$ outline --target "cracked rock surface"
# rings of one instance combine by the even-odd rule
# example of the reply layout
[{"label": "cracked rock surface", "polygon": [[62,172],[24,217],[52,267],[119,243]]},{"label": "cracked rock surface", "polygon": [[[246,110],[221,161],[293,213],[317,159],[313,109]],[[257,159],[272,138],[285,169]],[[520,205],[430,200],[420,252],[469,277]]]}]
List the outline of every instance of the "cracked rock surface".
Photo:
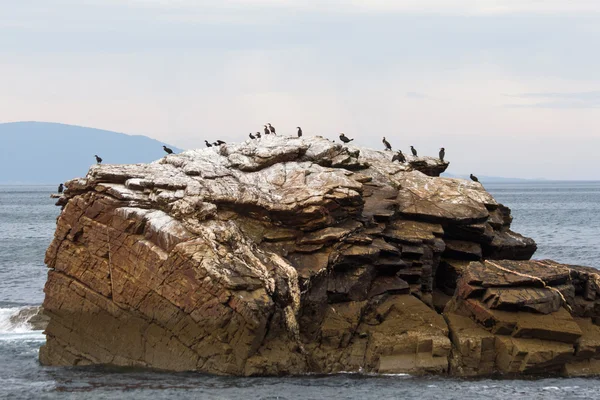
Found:
[{"label": "cracked rock surface", "polygon": [[356,371],[382,373],[429,373],[463,375],[552,372],[583,375],[600,371],[600,330],[594,323],[600,321],[600,278],[595,269],[562,265],[549,261],[528,261],[537,248],[534,241],[510,230],[510,210],[497,202],[478,182],[438,177],[449,165],[434,158],[407,156],[407,163],[391,162],[393,153],[340,145],[322,137],[272,137],[169,155],[151,164],[92,166],[86,177],[69,181],[57,204],[63,207],[45,261],[49,268],[44,309],[50,321],[46,329],[47,342],[40,351],[40,361],[46,365],[108,364],[236,375],[270,375]]}]

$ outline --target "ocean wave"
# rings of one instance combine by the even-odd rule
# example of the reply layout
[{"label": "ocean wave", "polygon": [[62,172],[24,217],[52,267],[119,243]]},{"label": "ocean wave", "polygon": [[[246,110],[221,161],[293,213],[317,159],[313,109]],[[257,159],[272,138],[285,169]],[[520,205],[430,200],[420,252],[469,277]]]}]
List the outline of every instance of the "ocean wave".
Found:
[{"label": "ocean wave", "polygon": [[31,315],[22,312],[32,307],[11,307],[9,308],[0,308],[0,335],[25,333],[34,332],[42,332],[40,331],[34,331],[32,325],[28,322]]}]

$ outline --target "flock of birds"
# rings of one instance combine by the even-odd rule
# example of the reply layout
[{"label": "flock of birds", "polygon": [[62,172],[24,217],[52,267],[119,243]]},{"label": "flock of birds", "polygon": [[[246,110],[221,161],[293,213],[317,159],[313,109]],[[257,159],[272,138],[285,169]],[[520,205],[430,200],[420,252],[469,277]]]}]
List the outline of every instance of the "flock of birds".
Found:
[{"label": "flock of birds", "polygon": [[[259,139],[265,135],[276,135],[276,128],[269,123],[264,125],[263,134],[261,132],[249,133],[250,139]],[[392,158],[392,162],[398,161],[404,163],[407,161],[405,155],[401,150],[397,150]],[[347,144],[354,140],[353,138],[348,138],[344,133],[340,133],[339,138],[343,143]],[[206,147],[218,146],[227,143],[221,140],[211,143],[205,140]],[[392,151],[392,145],[389,143],[384,136],[382,142],[384,145],[386,151]],[[441,147],[439,153],[439,157],[440,161],[444,162],[445,152],[445,148]],[[163,144],[163,150],[168,154],[173,154],[173,150]],[[412,155],[416,157],[418,154],[416,149],[411,145],[410,147]],[[297,127],[297,136],[302,137],[303,133],[301,127]],[[95,154],[94,156],[98,164],[102,163],[102,158]],[[476,182],[479,182],[478,178],[474,175],[470,173],[470,179]],[[63,184],[61,183],[58,189],[58,193],[62,193],[64,188]]]}]

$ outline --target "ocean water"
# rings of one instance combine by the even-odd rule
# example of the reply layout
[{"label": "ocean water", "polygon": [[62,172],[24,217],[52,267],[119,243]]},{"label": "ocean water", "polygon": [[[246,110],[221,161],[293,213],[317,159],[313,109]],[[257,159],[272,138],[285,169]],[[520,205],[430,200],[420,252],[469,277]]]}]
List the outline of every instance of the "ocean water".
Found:
[{"label": "ocean water", "polygon": [[[154,399],[200,398],[205,399],[311,399],[334,398],[357,399],[488,399],[505,399],[511,397],[548,399],[579,399],[600,398],[600,378],[579,379],[543,378],[532,380],[479,379],[471,380],[436,377],[417,378],[405,375],[385,376],[368,376],[353,374],[275,378],[242,378],[209,376],[195,373],[169,373],[141,370],[90,367],[64,368],[39,366],[38,351],[45,339],[41,331],[32,331],[26,323],[10,320],[22,307],[42,304],[46,269],[43,262],[45,250],[51,240],[59,210],[49,196],[56,187],[30,186],[0,186],[0,398],[15,399],[134,399],[150,396]],[[550,258],[561,262],[592,266],[600,269],[600,182],[530,182],[514,184],[487,184],[486,188],[501,202],[513,210],[513,229],[536,240],[539,248],[534,258]]]}]

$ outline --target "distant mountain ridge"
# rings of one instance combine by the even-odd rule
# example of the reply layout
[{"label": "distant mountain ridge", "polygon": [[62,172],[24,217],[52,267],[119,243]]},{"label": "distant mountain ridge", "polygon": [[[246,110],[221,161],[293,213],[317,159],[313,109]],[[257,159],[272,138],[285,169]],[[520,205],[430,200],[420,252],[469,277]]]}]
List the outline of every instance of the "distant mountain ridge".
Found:
[{"label": "distant mountain ridge", "polygon": [[[481,182],[496,183],[512,183],[527,182],[544,181],[548,181],[548,179],[542,178],[521,178],[501,177],[480,175],[476,175]],[[470,176],[467,174],[454,174],[445,172],[440,176],[450,178],[457,178],[470,180]]]},{"label": "distant mountain ridge", "polygon": [[85,176],[90,166],[95,162],[94,155],[98,154],[107,163],[115,164],[130,163],[146,163],[159,159],[165,155],[162,146],[166,145],[176,152],[182,151],[173,146],[142,135],[131,135],[105,130],[57,123],[39,122],[14,122],[12,123],[0,123],[0,138],[3,150],[0,159],[0,184],[56,184],[78,177]]}]

